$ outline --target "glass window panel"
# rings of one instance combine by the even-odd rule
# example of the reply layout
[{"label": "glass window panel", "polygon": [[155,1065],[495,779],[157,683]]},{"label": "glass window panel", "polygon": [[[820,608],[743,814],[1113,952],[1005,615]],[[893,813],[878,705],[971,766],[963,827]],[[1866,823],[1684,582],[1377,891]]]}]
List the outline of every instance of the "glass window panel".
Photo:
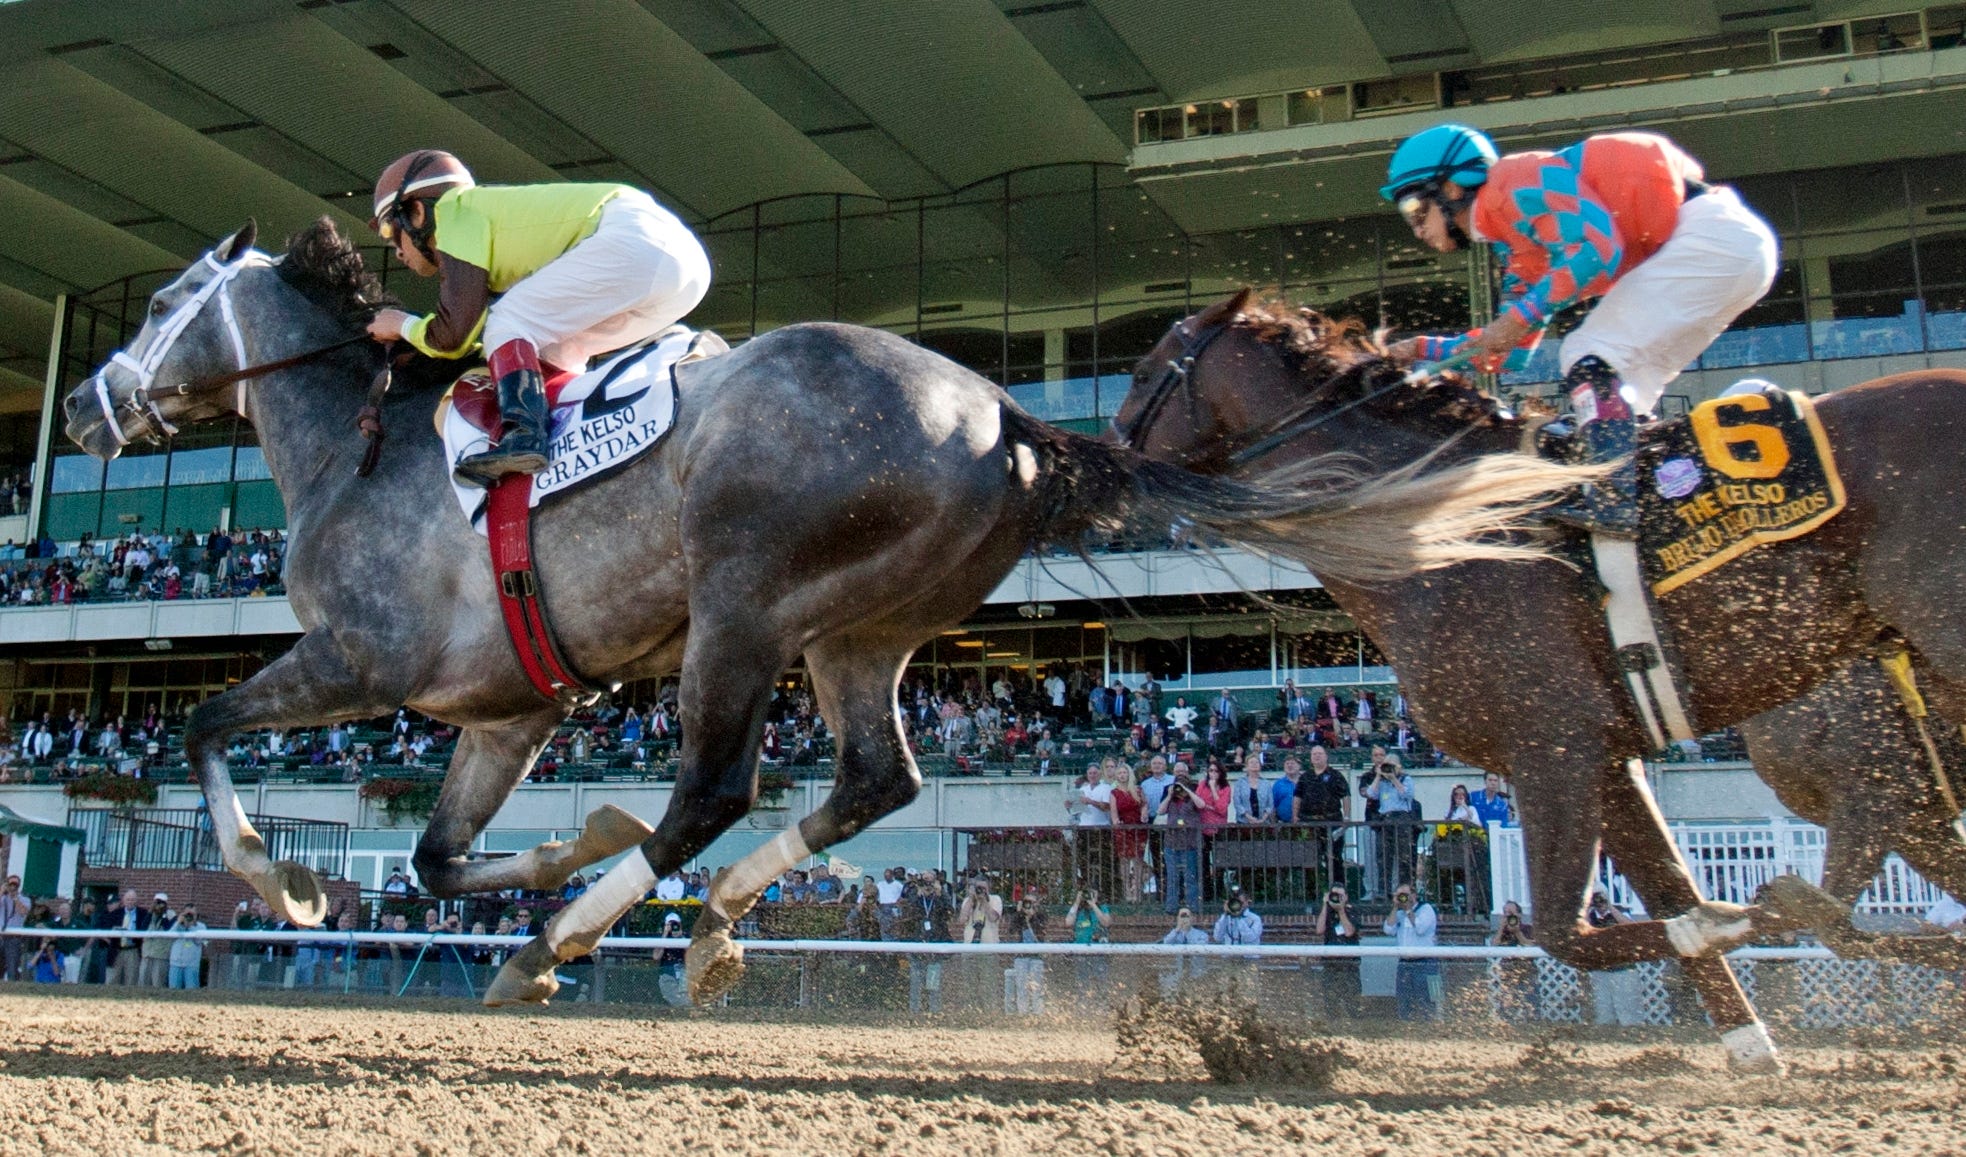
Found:
[{"label": "glass window panel", "polygon": [[1966,5],[1946,5],[1929,8],[1925,14],[1926,26],[1930,47],[1934,50],[1956,47],[1966,43]]},{"label": "glass window panel", "polygon": [[1924,47],[1923,26],[1919,15],[1915,11],[1853,21],[1850,26],[1851,45],[1856,53],[1878,53],[1914,50]]},{"label": "glass window panel", "polygon": [[270,480],[272,476],[265,460],[263,452],[257,445],[242,445],[238,448],[233,478],[238,481],[259,480]]},{"label": "glass window panel", "polygon": [[[1380,236],[1385,223],[1376,216],[1290,225],[1282,228],[1282,283],[1289,295],[1314,303],[1333,298],[1335,284],[1366,280],[1376,281],[1379,276]],[[1350,296],[1351,289],[1336,296]]]},{"label": "glass window panel", "polygon": [[[1088,303],[1095,292],[1092,166],[1075,165],[1047,168],[1012,175],[1007,216],[1011,247],[1011,298],[1014,311]],[[1102,235],[1098,242],[1098,259],[1103,267],[1109,246]]]},{"label": "glass window panel", "polygon": [[1259,229],[1198,235],[1191,239],[1192,294],[1197,303],[1211,302],[1246,287],[1273,285],[1280,281],[1278,263],[1280,234],[1276,228]]},{"label": "glass window panel", "polygon": [[917,210],[914,204],[905,204],[888,211],[855,214],[851,212],[841,221],[842,282],[840,288],[842,319],[864,324],[913,326],[917,291]]},{"label": "glass window panel", "polygon": [[112,490],[159,486],[165,483],[167,455],[160,452],[133,454],[127,452],[108,463],[106,469],[105,488]]},{"label": "glass window panel", "polygon": [[52,457],[49,488],[52,493],[71,493],[96,490],[101,488],[104,464],[92,456],[85,454],[61,454]]},{"label": "glass window panel", "polygon": [[926,329],[915,339],[922,345],[994,381],[1000,381],[1002,376],[1004,335],[1001,329],[946,327],[938,329]]},{"label": "glass window panel", "polygon": [[1000,203],[972,201],[945,205],[931,204],[925,209],[922,222],[924,251],[922,297],[925,323],[986,314],[1001,317],[1004,294],[1003,266],[1004,234]]},{"label": "glass window panel", "polygon": [[233,452],[230,445],[189,449],[173,449],[170,458],[169,474],[172,486],[227,482],[231,481]]},{"label": "glass window panel", "polygon": [[1811,236],[1848,231],[1887,228],[1903,231],[1907,223],[1905,184],[1897,164],[1886,164],[1795,174],[1792,179],[1800,217],[1800,233]]},{"label": "glass window panel", "polygon": [[1098,277],[1102,314],[1180,296],[1185,305],[1188,288],[1188,258],[1183,231],[1144,192],[1117,173],[1102,174],[1098,212]]},{"label": "glass window panel", "polygon": [[832,319],[835,314],[835,296],[833,284],[835,227],[830,218],[761,226],[758,241],[758,327],[761,331],[798,321]]},{"label": "glass window panel", "polygon": [[1776,52],[1778,61],[1788,62],[1845,55],[1850,52],[1848,24],[1836,23],[1800,28],[1779,30],[1775,35]]},{"label": "glass window panel", "polygon": [[1784,262],[1769,293],[1735,320],[1728,330],[1719,335],[1700,359],[1701,368],[1712,370],[1802,361],[1809,358],[1809,338],[1801,295],[1800,263],[1792,260]]}]

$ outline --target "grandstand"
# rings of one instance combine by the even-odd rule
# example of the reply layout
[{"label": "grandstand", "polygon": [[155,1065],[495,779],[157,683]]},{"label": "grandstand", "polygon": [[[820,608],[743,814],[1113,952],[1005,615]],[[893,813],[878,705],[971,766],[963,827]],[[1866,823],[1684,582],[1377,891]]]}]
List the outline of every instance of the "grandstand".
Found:
[{"label": "grandstand", "polygon": [[[1966,5],[1687,2],[1609,26],[1589,10],[1480,1],[1239,9],[1194,38],[1195,4],[963,0],[932,5],[760,6],[725,0],[582,6],[599,42],[639,47],[567,76],[481,28],[542,28],[570,6],[505,0],[455,7],[312,1],[257,13],[222,4],[161,5],[143,17],[33,1],[0,6],[0,447],[0,475],[18,474],[1,505],[0,705],[17,743],[28,721],[86,716],[89,753],[10,766],[0,803],[57,826],[105,797],[62,794],[92,773],[140,774],[163,811],[196,809],[175,740],[184,708],[249,677],[299,634],[277,570],[193,584],[205,554],[185,554],[178,596],[141,579],[57,603],[46,575],[137,534],[164,538],[285,529],[286,516],[248,423],[208,425],[102,465],[61,438],[58,401],[140,323],[149,292],[250,213],[274,239],[323,214],[363,237],[368,185],[381,163],[412,144],[453,146],[489,180],[619,179],[650,188],[700,230],[715,260],[716,289],[692,320],[735,342],[801,319],[838,319],[901,333],[997,381],[1038,416],[1091,430],[1112,416],[1136,361],[1174,320],[1245,284],[1400,333],[1481,323],[1493,305],[1485,258],[1426,252],[1372,193],[1394,141],[1449,116],[1484,127],[1506,148],[1551,146],[1598,127],[1648,127],[1673,134],[1777,226],[1785,249],[1776,288],[1676,382],[1666,408],[1678,411],[1751,374],[1816,393],[1912,367],[1966,366],[1966,151],[1954,128],[1966,113]],[[1098,556],[1027,558],[965,625],[917,655],[909,683],[982,691],[1003,677],[1029,697],[1058,670],[1205,703],[1223,689],[1269,727],[1283,685],[1391,702],[1398,678],[1308,572],[1230,552],[1217,557],[1163,543]],[[347,826],[343,877],[371,890],[409,856],[417,814],[376,781],[428,786],[446,765],[446,736],[392,765],[393,721],[376,719],[317,761],[315,733],[284,736],[282,753],[240,748],[233,766],[254,812]],[[963,869],[969,846],[957,829],[1054,828],[1069,775],[1125,745],[1127,733],[1077,718],[1059,729],[1058,775],[1041,776],[1035,751],[923,750],[932,788],[917,805],[837,850],[843,860]],[[484,854],[510,853],[565,833],[599,801],[659,814],[674,772],[669,741],[596,743],[589,719],[571,725],[479,843]],[[1654,769],[1668,816],[1687,824],[1786,818],[1725,735]],[[784,810],[795,815],[827,790],[831,756],[824,736],[785,758]],[[1478,770],[1438,766],[1419,735],[1408,750],[1430,817]],[[105,722],[156,710],[162,728],[112,754],[93,746]],[[720,840],[702,862],[724,864],[769,837],[783,812]],[[1546,355],[1493,386],[1510,396],[1548,391],[1556,370]],[[390,290],[423,307],[430,289],[369,248]],[[614,705],[646,711],[664,686],[624,687]],[[620,93],[643,93],[660,115],[622,116]],[[841,47],[892,39],[879,60]],[[804,688],[797,667],[784,676],[788,705]]]}]

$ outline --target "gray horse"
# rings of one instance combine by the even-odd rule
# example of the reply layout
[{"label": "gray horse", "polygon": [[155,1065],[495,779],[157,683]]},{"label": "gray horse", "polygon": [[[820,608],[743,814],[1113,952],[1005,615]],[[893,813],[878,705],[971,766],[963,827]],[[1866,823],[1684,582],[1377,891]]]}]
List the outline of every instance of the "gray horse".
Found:
[{"label": "gray horse", "polygon": [[971,612],[1034,542],[1076,542],[1090,529],[1193,527],[1201,536],[1291,552],[1358,581],[1476,558],[1523,557],[1493,534],[1579,477],[1528,458],[1366,484],[1326,461],[1256,485],[1209,479],[1035,421],[989,381],[890,333],[826,323],[785,327],[683,372],[679,421],[658,451],[540,510],[533,545],[540,585],[570,666],[596,685],[681,672],[683,744],[676,794],[657,828],[610,808],[591,815],[579,839],[495,861],[469,861],[465,853],[568,713],[531,690],[501,622],[486,545],[458,510],[431,422],[436,391],[406,389],[384,408],[386,427],[403,432],[368,479],[355,476],[364,444],[350,424],[376,360],[372,349],[347,344],[381,300],[356,251],[325,220],[296,237],[280,259],[255,251],[250,224],[157,294],[137,339],[64,401],[69,438],[105,459],[133,439],[240,412],[253,423],[291,519],[287,588],[305,634],[284,657],[193,711],[185,737],[227,866],[295,924],[319,923],[325,907],[318,880],[301,865],[271,862],[238,803],[225,765],[225,739],[235,731],[374,717],[405,703],[463,732],[414,863],[433,894],[555,887],[577,868],[641,845],[507,965],[486,1001],[549,997],[554,962],[581,954],[663,874],[681,865],[752,806],[764,712],[776,677],[801,653],[838,743],[837,788],[818,810],[717,880],[690,954],[691,989],[703,1000],[734,981],[743,966],[727,930],[781,870],[909,802],[921,785],[900,730],[895,690],[912,651]]}]

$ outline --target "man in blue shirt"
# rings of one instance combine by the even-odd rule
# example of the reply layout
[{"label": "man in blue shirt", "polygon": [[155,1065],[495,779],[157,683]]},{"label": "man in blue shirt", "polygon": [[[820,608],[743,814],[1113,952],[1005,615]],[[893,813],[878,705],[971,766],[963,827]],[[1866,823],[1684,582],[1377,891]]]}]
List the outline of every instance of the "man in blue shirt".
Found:
[{"label": "man in blue shirt", "polygon": [[1151,759],[1149,766],[1152,774],[1140,781],[1139,786],[1143,798],[1144,814],[1149,817],[1157,815],[1163,798],[1167,790],[1175,781],[1175,777],[1170,771],[1165,757],[1157,755]]},{"label": "man in blue shirt", "polygon": [[1294,756],[1285,760],[1283,777],[1272,786],[1272,805],[1278,823],[1298,823],[1297,788],[1302,775],[1302,763]]},{"label": "man in blue shirt", "polygon": [[1472,797],[1471,805],[1484,826],[1492,824],[1508,825],[1511,821],[1511,799],[1502,792],[1500,775],[1491,771],[1485,774],[1483,790]]}]

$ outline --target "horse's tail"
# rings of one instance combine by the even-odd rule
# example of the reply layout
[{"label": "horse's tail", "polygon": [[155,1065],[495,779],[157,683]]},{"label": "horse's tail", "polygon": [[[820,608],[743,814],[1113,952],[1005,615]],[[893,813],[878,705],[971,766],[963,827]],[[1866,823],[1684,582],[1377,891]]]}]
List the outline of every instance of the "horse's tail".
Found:
[{"label": "horse's tail", "polygon": [[1033,540],[1075,546],[1086,531],[1163,534],[1184,523],[1211,537],[1298,560],[1323,578],[1359,584],[1394,580],[1422,571],[1478,560],[1526,561],[1549,557],[1535,536],[1523,535],[1528,515],[1603,472],[1595,468],[1565,466],[1521,454],[1484,455],[1457,466],[1431,470],[1433,455],[1390,473],[1373,476],[1348,454],[1318,457],[1247,481],[1198,474],[1113,444],[1054,427],[1008,405],[1003,409],[1006,445],[1028,447],[1035,461],[1030,529]]}]

